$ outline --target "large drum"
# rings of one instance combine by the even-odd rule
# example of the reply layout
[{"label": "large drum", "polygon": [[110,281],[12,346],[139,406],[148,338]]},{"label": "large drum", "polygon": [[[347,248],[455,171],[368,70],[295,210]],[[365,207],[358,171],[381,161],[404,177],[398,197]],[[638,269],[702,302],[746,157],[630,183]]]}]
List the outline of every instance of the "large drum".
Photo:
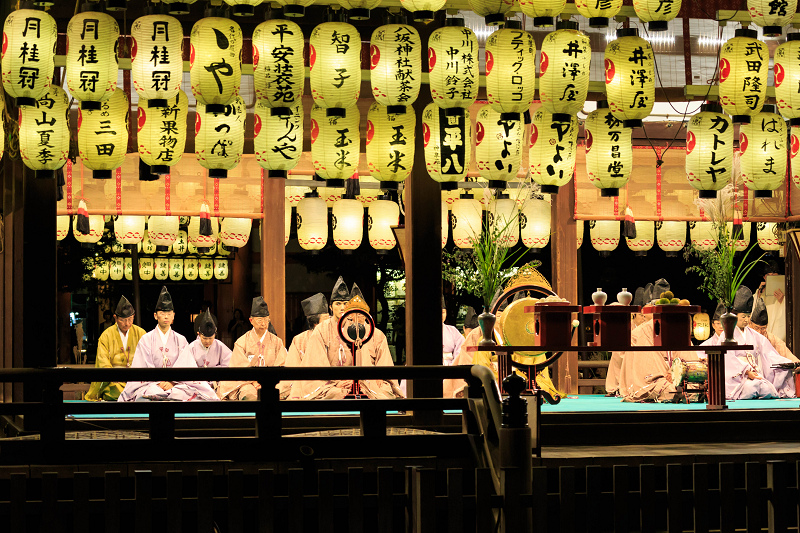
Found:
[{"label": "large drum", "polygon": [[[498,321],[498,329],[502,336],[502,343],[507,346],[530,346],[535,344],[534,319],[534,313],[525,313],[524,308],[532,305],[539,301],[539,298],[526,297],[514,301],[509,304]],[[522,351],[512,354],[512,358],[519,363],[530,365],[541,363],[547,358],[543,356],[544,351]]]},{"label": "large drum", "polygon": [[678,358],[674,358],[671,368],[672,383],[677,386],[684,382],[684,380],[688,383],[705,383],[708,378],[708,365],[706,361],[690,361],[686,362]]}]

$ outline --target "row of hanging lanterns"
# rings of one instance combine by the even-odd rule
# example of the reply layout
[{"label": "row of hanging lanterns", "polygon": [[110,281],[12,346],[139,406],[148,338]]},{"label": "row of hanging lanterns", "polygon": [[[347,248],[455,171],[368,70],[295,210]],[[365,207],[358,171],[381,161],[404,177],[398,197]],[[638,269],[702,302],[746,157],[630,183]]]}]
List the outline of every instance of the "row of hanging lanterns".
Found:
[{"label": "row of hanging lanterns", "polygon": [[[192,258],[140,257],[138,263],[138,273],[141,280],[148,281],[154,279],[161,281],[169,279],[173,281],[179,281],[184,279],[191,281],[198,279],[205,281],[213,279],[224,280],[228,278],[229,272],[229,263],[228,259]],[[114,257],[107,261],[98,261],[94,266],[92,277],[98,281],[119,281],[123,279],[133,280],[133,262],[131,257]]]}]

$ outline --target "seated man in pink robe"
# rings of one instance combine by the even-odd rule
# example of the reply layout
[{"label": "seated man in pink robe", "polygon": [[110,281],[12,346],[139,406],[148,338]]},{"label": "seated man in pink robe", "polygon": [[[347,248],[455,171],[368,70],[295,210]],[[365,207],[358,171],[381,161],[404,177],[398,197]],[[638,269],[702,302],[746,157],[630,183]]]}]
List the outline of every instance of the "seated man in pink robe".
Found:
[{"label": "seated man in pink robe", "polygon": [[788,348],[785,342],[768,330],[768,313],[766,304],[762,298],[755,298],[752,312],[751,313],[748,327],[752,329],[766,338],[779,355],[788,359],[793,362],[800,362],[800,361]]},{"label": "seated man in pink robe", "polygon": [[305,353],[308,340],[313,332],[320,323],[330,318],[327,301],[322,293],[318,293],[300,302],[309,327],[310,328],[295,336],[290,345],[286,361],[286,366],[301,366]]},{"label": "seated man in pink robe", "polygon": [[[197,338],[187,346],[184,350],[196,363],[197,367],[203,368],[224,367],[228,367],[231,359],[231,350],[224,344],[215,338],[217,330],[217,321],[207,308],[206,310],[199,315],[195,322],[195,326],[197,329]],[[218,386],[218,382],[214,381],[209,384],[216,390]]]}]

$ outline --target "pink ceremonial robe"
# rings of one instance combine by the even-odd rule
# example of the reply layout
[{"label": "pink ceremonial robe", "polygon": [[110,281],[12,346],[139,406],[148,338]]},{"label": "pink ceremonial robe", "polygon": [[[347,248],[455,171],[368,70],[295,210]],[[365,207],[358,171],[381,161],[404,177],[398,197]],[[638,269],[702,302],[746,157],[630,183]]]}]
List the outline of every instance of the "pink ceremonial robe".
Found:
[{"label": "pink ceremonial robe", "polygon": [[286,361],[286,366],[301,366],[305,353],[307,344],[313,330],[306,330],[295,336],[292,341],[288,350]]},{"label": "pink ceremonial robe", "polygon": [[[256,334],[255,329],[251,329],[235,342],[230,361],[229,367],[245,367],[284,366],[286,358],[286,351],[280,338],[267,331],[262,339]],[[224,381],[219,384],[218,393],[220,398],[232,400],[240,399],[240,392],[248,385],[257,389],[259,384],[255,381]],[[281,392],[281,397],[285,397],[288,392],[289,385],[282,381],[278,387]]]}]

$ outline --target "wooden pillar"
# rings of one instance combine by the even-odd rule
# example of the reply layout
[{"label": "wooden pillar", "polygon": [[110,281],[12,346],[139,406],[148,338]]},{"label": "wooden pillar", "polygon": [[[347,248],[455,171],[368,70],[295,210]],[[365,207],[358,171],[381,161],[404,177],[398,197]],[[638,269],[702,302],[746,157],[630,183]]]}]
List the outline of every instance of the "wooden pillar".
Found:
[{"label": "wooden pillar", "polygon": [[[269,306],[270,320],[279,337],[286,343],[285,324],[285,250],[284,237],[285,179],[263,177],[264,187],[263,209],[264,215],[261,237],[261,294]],[[243,310],[247,318],[250,312],[250,306]]]},{"label": "wooden pillar", "polygon": [[797,253],[793,250],[793,246],[787,236],[787,242],[785,246],[785,273],[786,277],[785,281],[786,287],[785,307],[786,313],[785,319],[786,329],[786,342],[787,346],[793,353],[800,348],[800,343],[795,342],[800,331],[800,312],[797,311],[795,306],[796,302],[800,302],[800,283],[797,282],[797,276],[800,271],[800,264]]}]

